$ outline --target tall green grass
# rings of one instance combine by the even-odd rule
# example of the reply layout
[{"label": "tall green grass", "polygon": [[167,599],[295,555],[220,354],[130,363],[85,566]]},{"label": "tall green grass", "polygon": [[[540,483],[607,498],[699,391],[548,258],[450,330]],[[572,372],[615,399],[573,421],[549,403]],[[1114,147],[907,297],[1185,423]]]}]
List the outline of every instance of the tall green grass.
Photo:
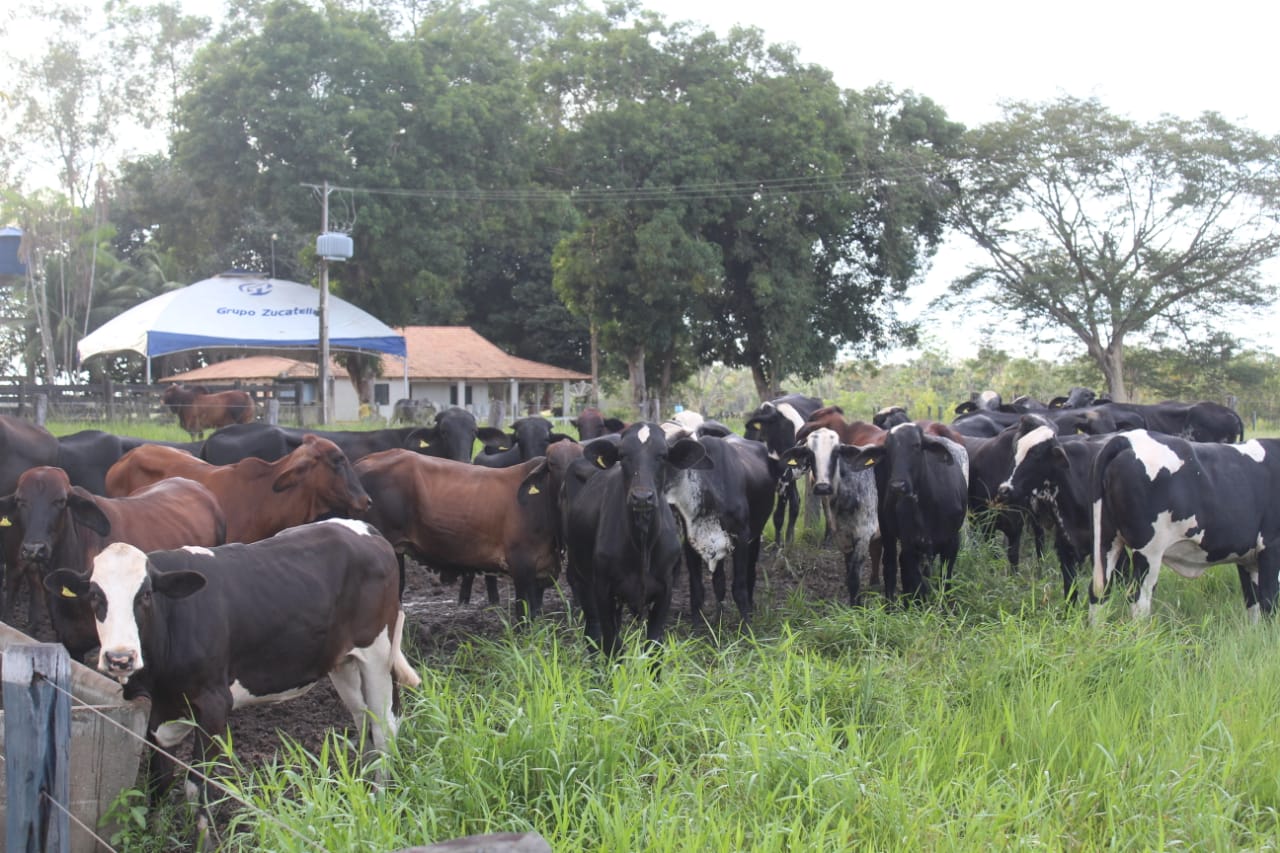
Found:
[{"label": "tall green grass", "polygon": [[1150,623],[1132,622],[1121,604],[1098,627],[1063,607],[1055,569],[1043,566],[1012,576],[980,548],[970,548],[945,602],[904,610],[874,606],[858,609],[791,596],[765,602],[753,636],[676,636],[662,653],[659,673],[637,643],[615,662],[590,657],[576,626],[549,620],[493,639],[476,638],[451,658],[423,660],[424,685],[409,695],[386,786],[375,790],[336,745],[321,757],[290,750],[272,767],[231,776],[238,789],[291,830],[243,811],[226,845],[231,849],[384,851],[480,832],[537,830],[558,850],[921,850],[1274,849],[1280,842],[1280,666],[1275,625],[1247,625],[1232,569],[1218,569],[1203,581],[1161,580],[1159,612]]}]

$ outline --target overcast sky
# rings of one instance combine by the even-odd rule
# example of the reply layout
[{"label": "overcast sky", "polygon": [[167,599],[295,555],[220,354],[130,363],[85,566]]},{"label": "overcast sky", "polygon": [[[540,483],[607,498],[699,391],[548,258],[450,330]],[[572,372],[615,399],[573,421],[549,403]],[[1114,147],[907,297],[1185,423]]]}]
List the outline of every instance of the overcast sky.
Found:
[{"label": "overcast sky", "polygon": [[[1112,111],[1139,121],[1151,121],[1166,113],[1188,119],[1213,110],[1236,124],[1269,134],[1280,134],[1280,97],[1276,96],[1275,37],[1278,14],[1257,3],[1227,2],[1179,4],[1124,0],[1078,0],[1069,4],[983,0],[976,2],[867,2],[863,0],[644,0],[646,6],[673,20],[692,20],[725,35],[734,24],[759,27],[770,41],[795,44],[802,60],[827,67],[841,87],[862,89],[882,82],[932,98],[954,119],[971,126],[1000,118],[1000,104],[1011,101],[1045,102],[1065,95],[1097,98]],[[958,239],[941,250],[917,298],[903,313],[913,318],[978,256]],[[926,325],[957,356],[977,350],[974,318],[933,316]],[[1234,330],[1257,345],[1276,350],[1269,337],[1280,324],[1280,312],[1273,310]],[[999,342],[1011,351],[1057,357],[1059,346],[1033,346],[1016,333]]]}]

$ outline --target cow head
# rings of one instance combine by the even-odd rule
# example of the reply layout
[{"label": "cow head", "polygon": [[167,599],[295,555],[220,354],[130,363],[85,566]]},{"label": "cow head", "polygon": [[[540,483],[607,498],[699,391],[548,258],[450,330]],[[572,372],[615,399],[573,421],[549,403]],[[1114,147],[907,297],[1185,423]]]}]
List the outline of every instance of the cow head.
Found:
[{"label": "cow head", "polygon": [[1009,476],[997,489],[996,498],[999,503],[1025,504],[1032,494],[1054,479],[1055,472],[1062,468],[1069,468],[1069,462],[1055,431],[1052,427],[1024,422],[1021,426],[1015,445],[1013,467]]},{"label": "cow head", "polygon": [[368,510],[372,500],[361,484],[349,460],[339,447],[330,440],[308,433],[303,439],[302,444],[281,461],[281,470],[273,482],[273,491],[279,493],[302,492],[311,503],[309,521],[333,514],[358,517]]},{"label": "cow head", "polygon": [[873,416],[873,424],[879,428],[887,430],[899,424],[908,422],[910,418],[905,408],[901,406],[891,406],[880,409]]},{"label": "cow head", "polygon": [[425,455],[462,462],[470,462],[478,428],[474,415],[464,409],[453,407],[436,414],[434,425],[413,430],[405,438],[403,447]]},{"label": "cow head", "polygon": [[661,502],[665,503],[668,467],[681,470],[710,467],[705,450],[696,439],[681,438],[669,444],[661,428],[657,424],[640,423],[631,425],[617,441],[607,438],[597,439],[584,446],[582,455],[603,470],[619,466],[626,491],[626,506],[633,525],[645,531],[649,530]]},{"label": "cow head", "polygon": [[907,423],[895,427],[886,434],[884,445],[863,447],[844,457],[854,467],[888,466],[888,471],[878,474],[877,481],[886,483],[887,493],[895,498],[912,501],[916,498],[917,484],[923,480],[927,453],[934,461],[948,465],[958,464],[949,442],[928,434],[916,423]]},{"label": "cow head", "polygon": [[19,478],[13,494],[0,498],[0,526],[19,526],[23,536],[19,554],[21,561],[43,567],[48,567],[57,543],[70,523],[80,524],[102,537],[110,534],[110,522],[89,492],[81,487],[73,487],[62,468],[40,466],[26,470]]},{"label": "cow head", "polygon": [[122,683],[145,666],[143,651],[149,637],[157,605],[156,595],[173,599],[186,597],[202,589],[207,581],[203,574],[193,571],[157,572],[150,564],[145,553],[133,546],[114,542],[98,554],[88,575],[80,574],[68,569],[58,569],[46,576],[45,587],[52,594],[85,600],[94,613],[100,648],[98,667],[100,671]]}]

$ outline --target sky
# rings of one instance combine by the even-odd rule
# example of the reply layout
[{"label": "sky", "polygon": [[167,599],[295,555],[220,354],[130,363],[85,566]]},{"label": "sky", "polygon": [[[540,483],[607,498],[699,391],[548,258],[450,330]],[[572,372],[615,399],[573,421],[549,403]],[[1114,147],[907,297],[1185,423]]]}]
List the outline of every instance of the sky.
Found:
[{"label": "sky", "polygon": [[[1277,18],[1256,2],[1156,3],[1145,0],[1078,0],[1070,4],[981,0],[970,2],[831,0],[643,0],[645,6],[672,20],[690,20],[724,35],[735,25],[759,27],[770,42],[794,44],[801,60],[827,67],[841,87],[860,90],[882,82],[929,97],[957,121],[973,126],[1001,118],[1001,104],[1013,101],[1045,102],[1064,96],[1095,98],[1114,112],[1145,123],[1166,114],[1188,119],[1213,110],[1235,124],[1271,135],[1280,134],[1280,98],[1276,98],[1275,39]],[[925,327],[955,356],[973,355],[978,345],[974,316],[927,313],[926,304],[980,256],[958,237],[941,248],[916,296],[901,312],[910,319],[923,318]],[[1268,338],[1280,324],[1280,310],[1274,308],[1234,331],[1262,347],[1277,349]],[[1014,334],[994,341],[1015,354],[1057,358],[1062,347],[1030,344]],[[1280,264],[1271,264],[1272,278],[1280,278]]]}]

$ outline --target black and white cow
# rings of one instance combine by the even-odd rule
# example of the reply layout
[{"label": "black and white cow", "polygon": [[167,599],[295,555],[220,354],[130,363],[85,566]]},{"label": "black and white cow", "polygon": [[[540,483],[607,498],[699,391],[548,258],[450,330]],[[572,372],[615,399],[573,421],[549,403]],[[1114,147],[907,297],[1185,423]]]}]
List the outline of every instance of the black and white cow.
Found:
[{"label": "black and white cow", "polygon": [[830,428],[818,428],[805,436],[804,443],[783,453],[782,463],[800,472],[811,471],[814,481],[814,494],[827,498],[833,543],[845,557],[846,583],[850,604],[855,605],[861,603],[861,576],[864,568],[873,565],[875,554],[880,548],[876,478],[870,466],[851,463],[863,449],[855,445],[842,444],[839,435]]},{"label": "black and white cow", "polygon": [[1115,435],[1102,450],[1093,467],[1090,485],[1094,530],[1092,598],[1102,597],[1116,571],[1124,548],[1131,549],[1133,578],[1138,588],[1132,610],[1134,617],[1150,616],[1152,594],[1163,562],[1184,577],[1198,577],[1210,566],[1233,562],[1237,567],[1246,607],[1254,620],[1260,612],[1270,617],[1275,612],[1280,571],[1280,503],[1274,499],[1280,489],[1280,439],[1251,440],[1242,444],[1200,443],[1144,430]]},{"label": "black and white cow", "polygon": [[[669,443],[692,437],[702,444],[712,467],[673,470],[666,495],[683,523],[685,560],[689,571],[691,612],[700,615],[704,597],[703,568],[710,569],[717,602],[722,608],[725,595],[725,564],[732,562],[732,595],[743,622],[749,621],[753,612],[756,571],[763,531],[773,507],[779,472],[778,462],[770,458],[764,444],[722,432],[723,426],[696,418],[684,418],[682,422],[668,422],[661,425]],[[703,428],[714,432],[699,435]]]},{"label": "black and white cow", "polygon": [[[224,733],[233,707],[297,696],[327,674],[361,730],[368,726],[373,749],[382,750],[397,730],[395,683],[417,685],[421,681],[399,649],[404,619],[398,599],[398,568],[393,547],[364,521],[325,520],[292,528],[259,542],[146,553],[122,542],[109,545],[96,557],[88,575],[61,568],[47,576],[46,587],[57,595],[84,597],[94,610],[100,647],[98,669],[125,685],[125,697],[145,695],[151,699],[148,739],[168,749],[185,739],[193,728],[176,722],[195,718],[196,760],[212,758],[212,738]],[[171,782],[172,765],[153,762],[153,791],[159,792]]]},{"label": "black and white cow", "polygon": [[[744,434],[747,439],[765,442],[771,457],[777,459],[788,449],[795,446],[797,433],[816,411],[824,407],[821,398],[791,394],[764,403],[747,417]],[[778,496],[773,516],[776,545],[782,546],[793,541],[799,510],[799,497],[797,484],[785,474],[780,482]]]},{"label": "black and white cow", "polygon": [[1092,509],[1088,491],[1093,462],[1112,436],[1059,435],[1051,428],[1028,421],[1017,434],[1012,470],[1004,482],[999,485],[996,497],[1000,503],[1029,506],[1038,522],[1045,519],[1053,527],[1065,598],[1071,604],[1078,598],[1075,586],[1081,565],[1091,556],[1093,538]]},{"label": "black and white cow", "polygon": [[600,469],[582,482],[566,484],[572,493],[565,522],[567,573],[576,602],[583,612],[585,633],[596,648],[611,656],[620,649],[621,608],[624,604],[634,613],[647,619],[646,635],[651,644],[662,643],[671,604],[675,569],[681,558],[681,543],[676,520],[667,494],[673,471],[707,464],[705,448],[694,439],[680,439],[669,445],[660,426],[644,422],[630,425],[618,439],[599,438],[583,446],[583,459]]},{"label": "black and white cow", "polygon": [[1039,428],[1048,433],[1056,434],[1046,419],[1039,415],[1029,414],[1021,416],[1019,423],[1005,429],[993,437],[985,438],[965,437],[964,442],[968,455],[970,470],[968,486],[968,506],[976,528],[987,534],[997,532],[1003,535],[1006,545],[1006,557],[1011,568],[1015,570],[1019,567],[1022,535],[1031,513],[1028,500],[998,494],[1001,485],[1007,481],[1015,465],[1015,447],[1022,430]]},{"label": "black and white cow", "polygon": [[891,600],[896,597],[899,567],[901,567],[903,593],[911,599],[924,599],[930,594],[929,571],[933,557],[941,561],[940,587],[951,576],[960,546],[967,505],[968,462],[966,449],[955,441],[931,435],[915,422],[896,426],[885,437],[884,445],[864,447],[846,461],[854,467],[875,467],[878,499],[878,519],[883,548],[884,593]]}]

